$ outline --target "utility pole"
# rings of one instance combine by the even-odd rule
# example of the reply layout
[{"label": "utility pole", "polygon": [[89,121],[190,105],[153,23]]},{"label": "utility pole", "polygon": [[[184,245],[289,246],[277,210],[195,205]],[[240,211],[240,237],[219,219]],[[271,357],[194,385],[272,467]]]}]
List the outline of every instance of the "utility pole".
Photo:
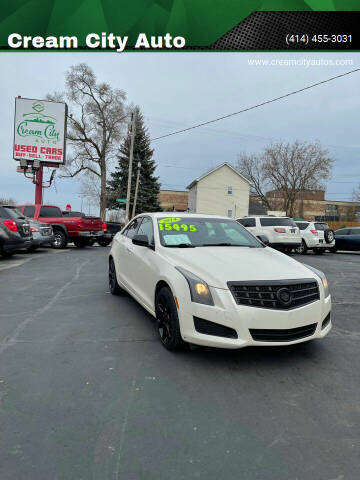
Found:
[{"label": "utility pole", "polygon": [[138,162],[137,167],[138,168],[137,172],[137,176],[136,183],[134,200],[132,214],[132,219],[135,215],[136,205],[137,201],[138,191],[139,180],[140,172],[140,168],[141,164],[139,160]]},{"label": "utility pole", "polygon": [[127,192],[126,207],[125,220],[126,224],[129,220],[130,208],[131,182],[132,178],[132,170],[133,154],[135,135],[135,119],[136,115],[134,111],[132,114],[131,131],[131,136],[130,153],[129,160],[128,179]]}]

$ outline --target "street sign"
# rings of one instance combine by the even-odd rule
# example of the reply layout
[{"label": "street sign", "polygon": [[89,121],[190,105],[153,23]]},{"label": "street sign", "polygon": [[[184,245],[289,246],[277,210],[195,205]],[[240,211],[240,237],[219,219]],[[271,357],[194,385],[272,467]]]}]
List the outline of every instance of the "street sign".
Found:
[{"label": "street sign", "polygon": [[116,199],[117,202],[120,203],[126,203],[126,198],[120,198]]},{"label": "street sign", "polygon": [[13,153],[14,160],[37,161],[41,163],[50,163],[60,165],[65,163],[65,147],[67,106],[65,103],[31,99],[17,97],[15,101],[14,140]]}]

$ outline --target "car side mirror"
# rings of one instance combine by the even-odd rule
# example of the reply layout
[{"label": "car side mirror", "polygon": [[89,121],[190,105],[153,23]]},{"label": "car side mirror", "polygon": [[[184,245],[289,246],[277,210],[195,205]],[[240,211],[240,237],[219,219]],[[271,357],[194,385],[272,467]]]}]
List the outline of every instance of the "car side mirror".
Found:
[{"label": "car side mirror", "polygon": [[132,240],[132,243],[139,246],[149,247],[149,241],[147,235],[135,235]]},{"label": "car side mirror", "polygon": [[269,241],[267,237],[264,235],[259,235],[257,238],[266,246],[270,245],[269,244]]}]

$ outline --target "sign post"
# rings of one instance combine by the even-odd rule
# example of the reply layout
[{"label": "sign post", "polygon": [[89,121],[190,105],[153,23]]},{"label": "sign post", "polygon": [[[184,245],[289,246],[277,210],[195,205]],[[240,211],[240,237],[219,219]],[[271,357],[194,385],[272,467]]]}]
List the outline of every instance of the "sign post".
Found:
[{"label": "sign post", "polygon": [[43,166],[51,166],[58,167],[66,162],[66,129],[67,107],[66,103],[16,97],[15,102],[14,137],[13,154],[14,159],[20,161],[20,166],[25,167],[24,172],[31,166],[33,174],[33,182],[35,185],[35,203],[42,203],[43,179]]}]

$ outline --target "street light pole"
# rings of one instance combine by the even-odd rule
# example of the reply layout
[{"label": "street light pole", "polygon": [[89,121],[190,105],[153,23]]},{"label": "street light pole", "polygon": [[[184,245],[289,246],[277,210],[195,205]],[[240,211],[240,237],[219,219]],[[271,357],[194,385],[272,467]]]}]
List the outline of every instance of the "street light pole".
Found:
[{"label": "street light pole", "polygon": [[125,222],[127,223],[129,221],[130,207],[131,183],[132,177],[132,173],[133,151],[134,147],[135,131],[135,119],[136,115],[135,110],[132,114],[131,131],[131,140],[130,149],[129,162],[128,175],[127,194],[126,205]]},{"label": "street light pole", "polygon": [[139,180],[140,172],[140,167],[141,165],[140,160],[137,165],[138,170],[137,171],[137,176],[136,183],[134,200],[132,214],[132,219],[135,215],[136,205],[137,201],[138,191]]}]

